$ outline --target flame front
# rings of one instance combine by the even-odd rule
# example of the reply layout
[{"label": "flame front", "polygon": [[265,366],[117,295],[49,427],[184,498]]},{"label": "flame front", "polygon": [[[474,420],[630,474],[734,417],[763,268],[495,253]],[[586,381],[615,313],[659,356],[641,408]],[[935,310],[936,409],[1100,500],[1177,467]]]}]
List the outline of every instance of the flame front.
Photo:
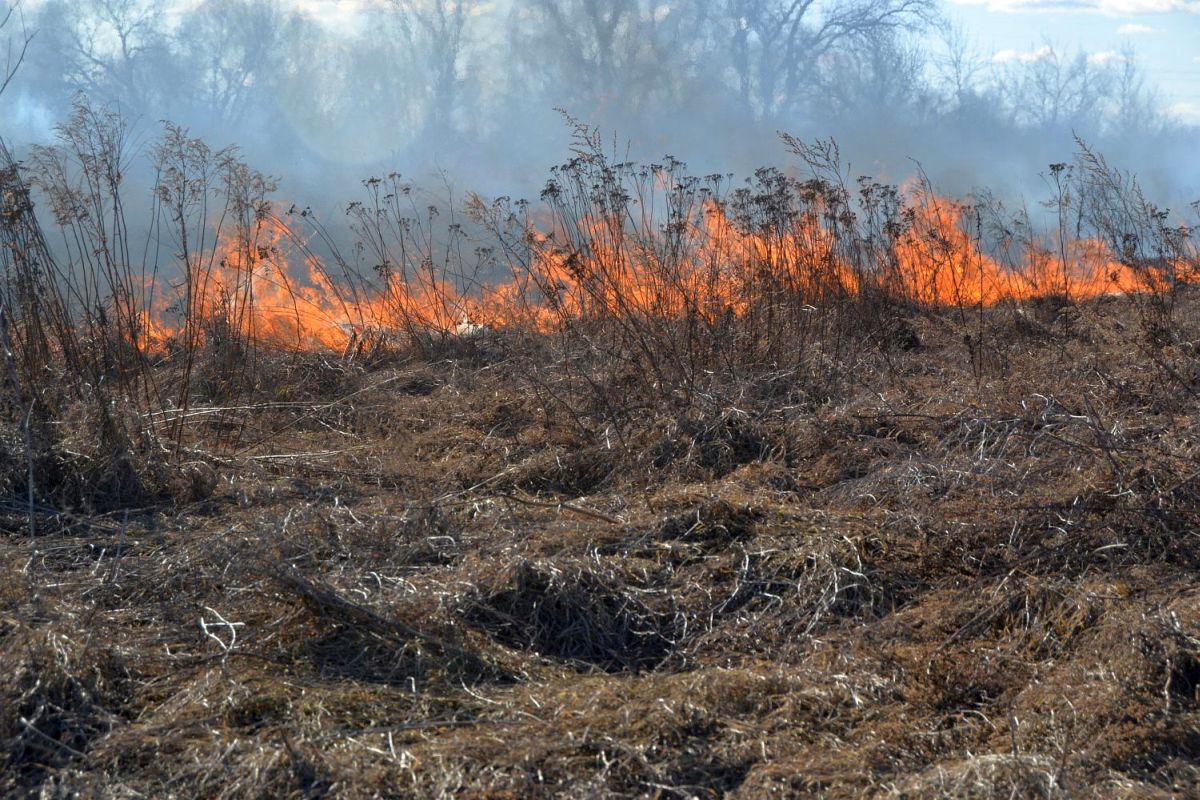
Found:
[{"label": "flame front", "polygon": [[385,264],[371,283],[340,281],[279,216],[270,216],[252,230],[222,237],[214,251],[191,266],[174,302],[151,308],[144,318],[145,337],[154,347],[169,347],[183,336],[196,341],[223,334],[280,348],[341,350],[368,335],[455,335],[480,329],[522,326],[546,332],[566,322],[599,317],[697,318],[709,321],[755,313],[756,308],[783,300],[817,306],[834,298],[850,298],[870,288],[924,306],[979,306],[1052,295],[1081,300],[1106,294],[1160,291],[1194,271],[1195,264],[1181,259],[1136,267],[1118,260],[1107,246],[1095,239],[1006,239],[989,255],[969,230],[967,206],[917,189],[907,191],[907,225],[878,241],[847,240],[816,208],[764,229],[747,230],[732,221],[723,205],[710,200],[669,225],[632,230],[625,220],[595,216],[576,221],[570,232],[553,224],[525,229],[526,260],[509,265],[509,278],[463,292],[424,259],[416,270]]}]

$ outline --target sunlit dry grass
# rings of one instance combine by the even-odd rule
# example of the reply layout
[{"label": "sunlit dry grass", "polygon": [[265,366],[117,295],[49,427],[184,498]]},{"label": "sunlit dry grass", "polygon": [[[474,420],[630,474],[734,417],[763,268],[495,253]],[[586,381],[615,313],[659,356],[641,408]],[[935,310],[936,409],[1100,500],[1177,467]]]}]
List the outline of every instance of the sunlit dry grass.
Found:
[{"label": "sunlit dry grass", "polygon": [[[17,171],[4,172],[4,380],[0,448],[0,791],[18,796],[829,797],[1172,797],[1200,790],[1200,622],[1197,574],[1200,301],[1188,279],[1196,255],[1188,231],[1170,227],[1126,180],[1085,150],[1076,168],[1093,234],[1139,283],[1127,292],[1072,291],[1070,269],[1044,266],[1064,282],[1033,293],[975,213],[934,200],[914,210],[878,184],[853,203],[832,179],[803,185],[769,172],[725,206],[753,281],[726,283],[710,229],[596,228],[595,204],[613,203],[622,215],[658,202],[621,188],[676,192],[660,172],[610,164],[595,151],[559,173],[548,201],[555,218],[535,236],[520,207],[473,206],[495,249],[465,262],[413,227],[387,239],[396,206],[356,218],[385,254],[422,240],[417,259],[366,278],[332,254],[322,261],[338,303],[356,296],[389,299],[392,325],[342,329],[347,343],[295,340],[299,310],[281,338],[265,335],[260,278],[287,262],[283,240],[252,238],[275,224],[256,179],[231,160],[221,197],[243,213],[233,253],[197,246],[177,328],[161,330],[121,249],[55,259]],[[453,298],[483,299],[483,276],[503,255],[519,290],[502,296],[511,318],[463,331],[449,329]],[[945,276],[961,265],[1010,276],[1023,290],[992,298],[953,281],[928,297],[903,275]],[[177,166],[209,164],[213,154],[175,132]],[[401,275],[429,289],[437,310],[399,303]],[[772,259],[759,250],[806,237],[815,246]],[[693,183],[686,201],[699,211],[716,201]],[[295,242],[307,260],[328,244],[318,236]],[[793,146],[819,170],[834,153]],[[180,235],[202,219],[176,205]],[[91,199],[110,210],[120,187]]]}]

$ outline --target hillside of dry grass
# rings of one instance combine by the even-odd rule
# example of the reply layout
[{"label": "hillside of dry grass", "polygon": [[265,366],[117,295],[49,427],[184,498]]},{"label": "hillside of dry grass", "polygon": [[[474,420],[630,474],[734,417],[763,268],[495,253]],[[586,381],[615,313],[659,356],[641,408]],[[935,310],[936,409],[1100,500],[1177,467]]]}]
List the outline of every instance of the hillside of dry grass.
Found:
[{"label": "hillside of dry grass", "polygon": [[[0,793],[44,797],[971,797],[1180,797],[1200,794],[1200,296],[1180,288],[1166,329],[1146,326],[1136,297],[1010,305],[971,317],[936,311],[902,313],[838,350],[814,348],[795,366],[741,383],[723,375],[676,390],[643,379],[616,359],[583,371],[554,345],[484,331],[419,355],[385,354],[366,362],[320,354],[265,354],[249,392],[154,412],[64,404],[55,417],[4,429],[0,551]],[[150,412],[184,458],[169,458],[161,442],[116,436]],[[190,365],[196,385],[222,372],[221,353],[205,351]],[[164,386],[181,367],[169,361],[156,367]]]}]

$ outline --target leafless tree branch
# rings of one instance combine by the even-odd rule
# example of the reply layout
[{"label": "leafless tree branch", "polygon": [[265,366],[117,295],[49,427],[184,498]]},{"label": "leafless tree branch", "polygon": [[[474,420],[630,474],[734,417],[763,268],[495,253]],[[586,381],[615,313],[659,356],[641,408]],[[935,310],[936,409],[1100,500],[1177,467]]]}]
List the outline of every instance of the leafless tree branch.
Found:
[{"label": "leafless tree branch", "polygon": [[21,30],[15,37],[9,37],[5,43],[5,52],[4,67],[0,74],[0,95],[5,91],[15,76],[27,53],[34,34],[26,29],[18,14],[21,3],[17,0],[6,7],[0,20],[0,32],[8,29],[10,24],[19,21]]}]

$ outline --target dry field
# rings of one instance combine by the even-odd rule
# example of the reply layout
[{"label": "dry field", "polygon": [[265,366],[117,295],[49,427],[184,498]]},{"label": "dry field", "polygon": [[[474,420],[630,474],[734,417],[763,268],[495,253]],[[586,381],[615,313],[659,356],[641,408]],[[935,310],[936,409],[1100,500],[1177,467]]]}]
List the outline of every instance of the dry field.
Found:
[{"label": "dry field", "polygon": [[1200,797],[1200,259],[1193,231],[1147,201],[1134,181],[1082,146],[1076,163],[1051,165],[1052,198],[1034,216],[985,197],[951,203],[921,181],[904,189],[845,178],[834,144],[784,140],[811,177],[764,169],[743,187],[688,176],[682,164],[615,164],[586,128],[536,205],[471,198],[456,210],[427,209],[397,176],[366,182],[367,200],[350,205],[351,252],[305,211],[282,214],[269,179],[171,126],[152,148],[158,261],[125,217],[126,130],[118,117],[80,106],[55,147],[36,149],[25,167],[0,152],[0,795],[53,798],[273,797]]},{"label": "dry field", "polygon": [[[28,458],[20,425],[5,431],[0,609],[0,791],[9,796],[74,797],[971,797],[1182,797],[1200,794],[1200,359],[1200,297],[1178,290],[1169,342],[1147,340],[1134,298],[1005,305],[979,316],[989,345],[973,346],[957,313],[912,311],[838,363],[825,358],[826,381],[798,371],[710,395],[646,397],[619,364],[582,382],[547,349],[490,332],[445,341],[437,352],[356,361],[316,353],[263,355],[254,386],[236,404],[195,403],[178,429],[188,458],[171,466],[134,442],[120,454],[98,450],[95,412],[54,420],[51,446]],[[20,492],[29,469],[74,499],[57,510]]]}]

